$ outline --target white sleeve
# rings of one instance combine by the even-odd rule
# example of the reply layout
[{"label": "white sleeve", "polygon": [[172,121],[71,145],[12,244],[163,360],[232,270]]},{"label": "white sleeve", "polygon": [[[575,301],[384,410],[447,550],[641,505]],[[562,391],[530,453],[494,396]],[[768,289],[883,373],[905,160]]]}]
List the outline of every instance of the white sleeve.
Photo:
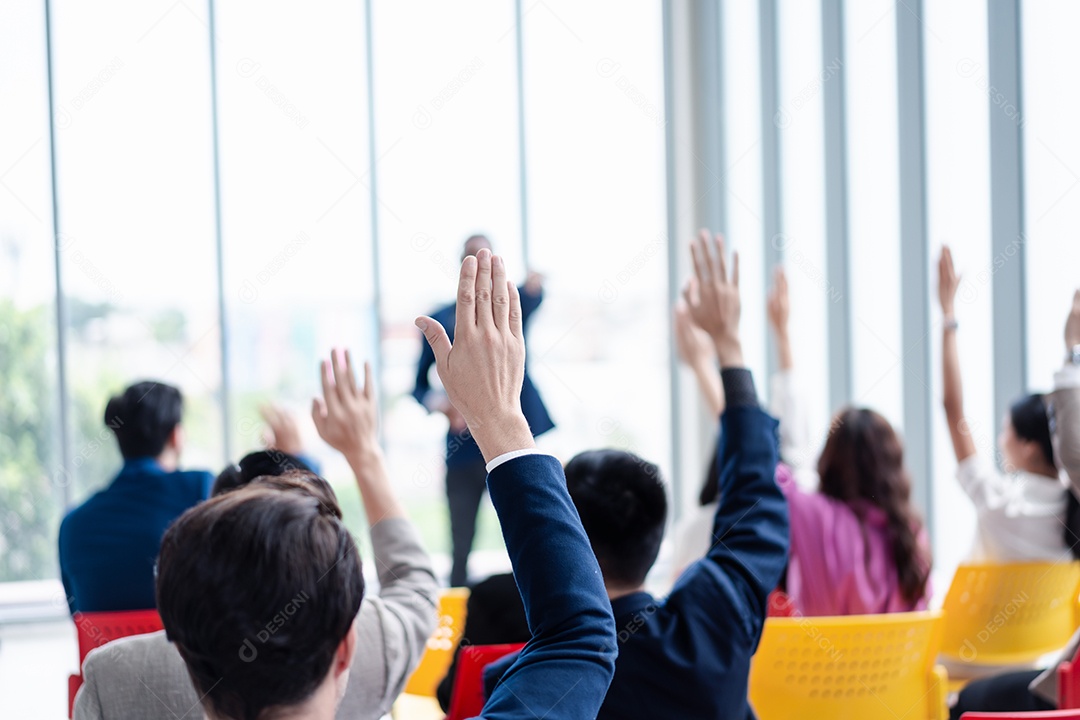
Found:
[{"label": "white sleeve", "polygon": [[1080,387],[1080,367],[1071,363],[1067,363],[1062,369],[1055,373],[1055,390],[1076,388]]},{"label": "white sleeve", "polygon": [[513,459],[524,456],[538,454],[545,455],[547,454],[534,447],[535,448],[526,448],[505,453],[491,460],[486,466],[487,473],[491,473],[496,468],[505,463]]},{"label": "white sleeve", "polygon": [[780,455],[782,460],[797,470],[812,465],[812,451],[810,447],[809,432],[805,415],[805,410],[795,389],[794,375],[792,371],[779,371],[772,376],[770,384],[770,400],[769,407],[770,413],[779,420]]},{"label": "white sleeve", "polygon": [[973,455],[958,464],[956,475],[961,487],[978,509],[983,509],[994,503],[1001,494],[1003,490],[1004,479],[994,467],[985,462],[977,455]]}]

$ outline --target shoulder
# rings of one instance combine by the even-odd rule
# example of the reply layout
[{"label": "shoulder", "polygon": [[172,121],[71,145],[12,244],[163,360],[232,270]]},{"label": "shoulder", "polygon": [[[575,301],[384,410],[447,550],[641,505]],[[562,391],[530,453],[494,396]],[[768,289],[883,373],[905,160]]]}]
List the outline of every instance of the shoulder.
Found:
[{"label": "shoulder", "polygon": [[[102,682],[135,684],[148,679],[155,680],[172,676],[186,677],[186,671],[178,651],[167,639],[164,630],[153,633],[131,636],[112,641],[90,652],[84,662],[84,674],[89,678],[92,674],[102,688]],[[139,673],[131,673],[132,668],[139,668]]]},{"label": "shoulder", "polygon": [[214,476],[207,471],[199,470],[182,470],[171,473],[171,480],[183,488],[186,492],[190,492],[196,495],[200,500],[206,498],[214,481]]}]

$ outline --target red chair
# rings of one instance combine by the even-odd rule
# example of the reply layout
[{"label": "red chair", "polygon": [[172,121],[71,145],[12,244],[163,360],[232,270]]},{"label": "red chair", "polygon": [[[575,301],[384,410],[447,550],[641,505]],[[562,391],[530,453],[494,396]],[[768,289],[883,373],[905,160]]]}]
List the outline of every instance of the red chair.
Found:
[{"label": "red chair", "polygon": [[463,647],[458,658],[455,681],[448,711],[445,720],[462,720],[479,716],[485,701],[483,683],[483,669],[493,662],[511,653],[519,651],[525,646],[522,642],[517,644],[475,645]]},{"label": "red chair", "polygon": [[72,716],[75,696],[83,681],[81,673],[82,665],[90,651],[111,641],[129,636],[155,632],[164,629],[157,609],[144,610],[115,612],[81,613],[77,612],[73,617],[77,631],[79,650],[79,663],[80,673],[69,676],[69,717]]},{"label": "red chair", "polygon": [[1080,710],[1064,710],[1029,712],[1001,713],[966,712],[961,716],[961,720],[1076,720],[1080,720]]},{"label": "red chair", "polygon": [[1072,660],[1062,662],[1058,668],[1058,707],[1064,709],[1073,709],[1080,708],[1080,649]]},{"label": "red chair", "polygon": [[768,596],[767,617],[797,617],[797,612],[793,600],[784,592],[780,590],[775,590]]}]

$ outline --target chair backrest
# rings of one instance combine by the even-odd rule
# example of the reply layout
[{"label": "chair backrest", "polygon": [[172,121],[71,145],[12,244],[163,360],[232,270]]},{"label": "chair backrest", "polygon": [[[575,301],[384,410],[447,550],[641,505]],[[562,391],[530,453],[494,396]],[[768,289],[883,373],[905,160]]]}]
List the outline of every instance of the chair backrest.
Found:
[{"label": "chair backrest", "polygon": [[793,617],[797,615],[795,604],[791,597],[784,592],[778,589],[772,591],[768,597],[767,614],[768,617]]},{"label": "chair backrest", "polygon": [[1056,710],[1052,711],[1044,711],[1001,713],[967,712],[960,716],[962,720],[1080,720],[1080,710]]},{"label": "chair backrest", "polygon": [[448,711],[445,720],[462,720],[479,716],[485,701],[483,681],[483,669],[489,664],[523,648],[525,643],[514,644],[478,645],[463,647],[458,659],[455,682]]},{"label": "chair backrest", "polygon": [[1070,659],[1060,663],[1057,669],[1058,692],[1058,709],[1080,709],[1080,648],[1077,653]]},{"label": "chair backrest", "polygon": [[427,642],[425,651],[416,669],[408,680],[404,692],[410,694],[434,697],[438,685],[449,670],[455,649],[460,641],[464,628],[467,603],[470,592],[467,588],[451,588],[442,591],[439,598],[438,613],[438,625]]},{"label": "chair backrest", "polygon": [[827,718],[838,720],[889,717],[898,720],[922,720],[947,717],[945,706],[946,684],[943,671],[934,665],[941,639],[941,612],[915,612],[863,616],[767,618],[759,647],[752,661],[749,683],[749,697],[759,720],[787,720]]},{"label": "chair backrest", "polygon": [[946,617],[942,653],[950,662],[973,663],[984,665],[1029,663],[1065,645],[1077,627],[1077,604],[1080,591],[1080,561],[1055,563],[1047,562],[986,565],[961,565],[957,570],[944,601],[943,609]]},{"label": "chair backrest", "polygon": [[111,641],[128,636],[155,632],[164,629],[157,609],[111,612],[75,613],[73,620],[76,626],[79,646],[80,667],[90,651]]}]

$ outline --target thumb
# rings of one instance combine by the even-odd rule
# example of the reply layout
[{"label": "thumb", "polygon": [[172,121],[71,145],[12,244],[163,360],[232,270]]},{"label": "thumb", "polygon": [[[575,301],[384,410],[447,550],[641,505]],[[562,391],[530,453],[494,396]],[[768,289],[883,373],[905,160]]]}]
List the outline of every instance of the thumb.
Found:
[{"label": "thumb", "polygon": [[438,321],[426,316],[422,316],[415,319],[415,324],[423,333],[435,356],[437,367],[444,368],[451,348],[451,342],[445,329]]}]

